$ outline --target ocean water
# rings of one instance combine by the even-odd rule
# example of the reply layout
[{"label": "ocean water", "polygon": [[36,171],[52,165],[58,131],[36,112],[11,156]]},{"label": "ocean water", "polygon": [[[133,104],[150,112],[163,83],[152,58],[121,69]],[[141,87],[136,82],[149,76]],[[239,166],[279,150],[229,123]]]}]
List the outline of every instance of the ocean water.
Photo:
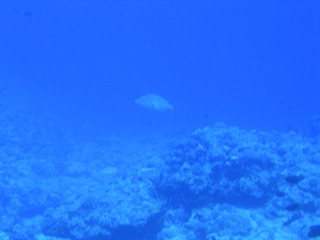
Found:
[{"label": "ocean water", "polygon": [[130,1],[72,0],[39,1],[33,0],[17,1],[1,0],[0,8],[0,239],[23,240],[230,240],[259,239],[290,240],[316,239],[320,237],[320,77],[320,5],[318,1],[180,1],[152,0]]}]

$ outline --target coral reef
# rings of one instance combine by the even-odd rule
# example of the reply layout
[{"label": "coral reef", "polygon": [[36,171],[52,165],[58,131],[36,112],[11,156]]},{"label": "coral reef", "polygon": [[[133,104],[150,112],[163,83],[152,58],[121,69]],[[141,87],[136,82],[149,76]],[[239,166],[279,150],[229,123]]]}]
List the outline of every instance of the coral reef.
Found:
[{"label": "coral reef", "polygon": [[179,139],[169,139],[159,138],[152,140],[143,136],[135,138],[106,137],[97,141],[78,141],[65,129],[50,126],[21,111],[14,111],[1,104],[0,147],[0,212],[0,239],[29,240],[122,240],[126,239],[185,240],[248,240],[282,239],[299,240],[319,237],[320,209],[320,144],[319,137],[307,138],[295,132],[283,133],[273,132],[249,131],[227,126],[221,123],[195,131],[190,136]]}]

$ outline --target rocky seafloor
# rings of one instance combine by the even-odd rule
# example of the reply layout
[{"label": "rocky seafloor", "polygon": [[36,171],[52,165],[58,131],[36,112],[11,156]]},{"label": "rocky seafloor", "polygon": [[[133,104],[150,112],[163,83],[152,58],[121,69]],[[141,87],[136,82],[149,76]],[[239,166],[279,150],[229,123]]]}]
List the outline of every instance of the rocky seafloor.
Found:
[{"label": "rocky seafloor", "polygon": [[1,104],[0,127],[0,240],[128,240],[287,240],[316,239],[320,237],[320,137],[316,135],[311,138],[295,132],[282,133],[274,132],[248,131],[218,123],[210,127],[198,129],[186,136],[168,139],[147,136],[129,137],[106,136],[96,141],[76,141],[64,131],[52,131],[52,124],[44,125],[18,111],[9,109],[6,104]]}]

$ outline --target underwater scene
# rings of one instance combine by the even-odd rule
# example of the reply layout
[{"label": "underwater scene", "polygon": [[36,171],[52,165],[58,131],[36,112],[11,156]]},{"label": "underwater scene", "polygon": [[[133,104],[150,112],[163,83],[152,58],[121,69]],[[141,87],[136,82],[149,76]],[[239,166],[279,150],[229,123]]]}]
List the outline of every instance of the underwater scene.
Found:
[{"label": "underwater scene", "polygon": [[128,1],[90,0],[0,0],[0,240],[307,240],[320,239],[320,2],[315,0],[244,1],[200,0],[134,0]]}]

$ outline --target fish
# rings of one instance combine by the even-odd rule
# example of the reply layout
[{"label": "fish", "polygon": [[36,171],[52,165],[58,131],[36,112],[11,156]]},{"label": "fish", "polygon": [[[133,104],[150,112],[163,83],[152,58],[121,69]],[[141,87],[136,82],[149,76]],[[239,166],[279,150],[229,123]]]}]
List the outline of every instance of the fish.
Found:
[{"label": "fish", "polygon": [[147,109],[159,111],[171,111],[173,110],[173,106],[164,98],[156,94],[147,94],[136,99],[135,102],[138,105]]}]

